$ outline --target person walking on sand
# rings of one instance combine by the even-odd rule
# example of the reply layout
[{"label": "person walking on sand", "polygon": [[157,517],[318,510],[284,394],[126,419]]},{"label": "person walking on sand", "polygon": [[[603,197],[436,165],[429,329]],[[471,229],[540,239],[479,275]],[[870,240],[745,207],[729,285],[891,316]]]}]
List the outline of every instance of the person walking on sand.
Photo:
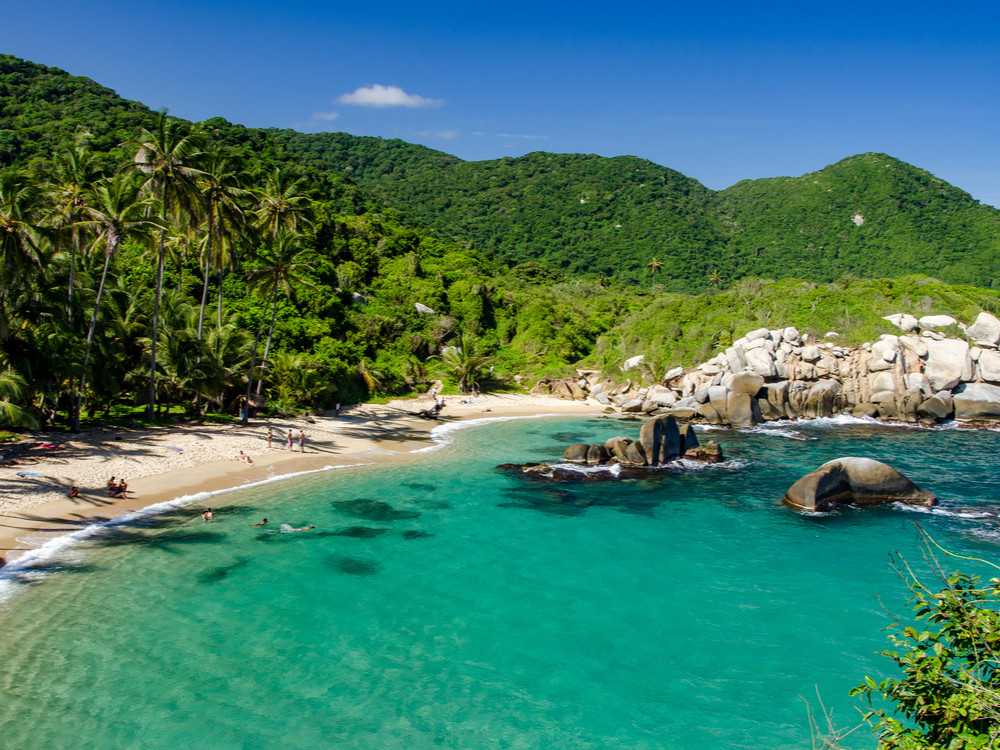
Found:
[{"label": "person walking on sand", "polygon": [[286,443],[287,450],[292,451],[293,449],[293,432],[290,428],[288,431]]},{"label": "person walking on sand", "polygon": [[301,429],[298,438],[298,444],[299,452],[302,453],[304,452],[304,444],[305,438],[304,431]]},{"label": "person walking on sand", "polygon": [[273,427],[269,426],[267,434],[267,446],[270,451],[272,449],[273,431]]},{"label": "person walking on sand", "polygon": [[211,508],[205,508],[202,512],[202,516],[203,520],[207,522],[212,520],[213,516]]}]

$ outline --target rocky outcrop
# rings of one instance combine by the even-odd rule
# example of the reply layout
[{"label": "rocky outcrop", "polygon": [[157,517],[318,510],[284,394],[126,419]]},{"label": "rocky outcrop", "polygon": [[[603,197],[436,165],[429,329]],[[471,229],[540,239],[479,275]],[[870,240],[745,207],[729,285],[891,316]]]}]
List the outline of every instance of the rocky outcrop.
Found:
[{"label": "rocky outcrop", "polygon": [[563,462],[592,466],[609,466],[618,465],[624,467],[651,468],[661,467],[682,458],[703,462],[714,463],[722,461],[722,451],[713,441],[701,446],[692,425],[679,426],[673,415],[662,415],[646,421],[641,428],[639,439],[634,441],[624,437],[614,437],[601,444],[574,444],[565,449],[563,457]]},{"label": "rocky outcrop", "polygon": [[[967,328],[951,316],[896,313],[884,318],[900,330],[859,346],[847,346],[801,334],[796,328],[754,329],[707,361],[689,369],[673,368],[657,383],[646,388],[629,378],[622,384],[595,370],[578,370],[575,377],[540,381],[534,390],[573,399],[593,399],[609,409],[637,415],[670,415],[682,422],[693,421],[743,427],[767,420],[827,416],[841,413],[902,421],[932,423],[949,419],[987,421],[1000,419],[992,387],[1000,387],[1000,319],[983,311]],[[659,456],[637,455],[639,448],[632,449],[632,460],[659,460]],[[654,447],[650,443],[642,448],[648,453]]]},{"label": "rocky outcrop", "polygon": [[936,496],[916,485],[891,466],[869,458],[846,457],[829,461],[800,479],[791,486],[785,495],[784,502],[791,507],[801,510],[823,512],[834,510],[841,505],[869,505],[899,502],[923,506],[930,506],[936,504]]}]

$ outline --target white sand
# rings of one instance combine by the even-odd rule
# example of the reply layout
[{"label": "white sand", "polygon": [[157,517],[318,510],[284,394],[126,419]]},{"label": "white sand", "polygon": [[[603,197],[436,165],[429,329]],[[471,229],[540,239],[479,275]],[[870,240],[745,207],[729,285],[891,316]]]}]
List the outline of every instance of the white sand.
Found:
[{"label": "white sand", "polygon": [[[62,445],[56,450],[33,450],[11,466],[0,466],[0,553],[9,560],[59,534],[113,518],[129,511],[200,490],[214,490],[237,486],[271,475],[336,465],[402,460],[408,454],[429,444],[431,429],[443,422],[486,417],[598,413],[604,408],[592,401],[584,403],[526,394],[449,397],[440,422],[416,417],[414,413],[434,405],[430,398],[395,401],[385,405],[362,405],[345,410],[340,418],[331,416],[284,420],[255,420],[247,428],[229,425],[189,425],[137,430],[102,428],[77,435],[35,434],[30,439]],[[106,486],[110,476],[128,480],[130,497],[124,501],[107,497]],[[80,488],[80,497],[72,500],[65,495],[73,483]],[[293,451],[287,451],[284,441],[290,428],[294,434]],[[305,452],[300,454],[297,439],[300,430],[305,432]],[[240,450],[254,459],[252,466],[237,460]],[[272,447],[268,449],[266,438],[269,425],[275,432]],[[40,476],[19,476],[17,472],[31,472]]]}]

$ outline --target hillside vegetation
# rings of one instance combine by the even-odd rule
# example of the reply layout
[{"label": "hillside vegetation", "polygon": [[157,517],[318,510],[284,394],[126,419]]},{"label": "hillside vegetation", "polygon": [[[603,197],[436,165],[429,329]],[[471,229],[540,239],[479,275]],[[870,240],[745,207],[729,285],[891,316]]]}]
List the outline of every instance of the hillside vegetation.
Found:
[{"label": "hillside vegetation", "polygon": [[[0,54],[0,423],[31,416],[71,424],[78,409],[86,416],[131,407],[173,406],[193,413],[237,411],[248,403],[289,410],[422,390],[439,377],[453,386],[514,387],[514,376],[557,376],[582,363],[614,370],[628,356],[647,354],[650,377],[675,364],[694,364],[752,327],[796,325],[805,332],[838,331],[846,341],[861,341],[890,329],[880,316],[893,312],[944,312],[971,320],[977,308],[997,309],[996,292],[909,275],[927,265],[969,283],[993,285],[996,212],[918,169],[881,155],[855,156],[811,176],[745,182],[716,194],[687,177],[642,159],[536,153],[517,159],[470,162],[400,141],[244,128],[217,117],[196,125],[150,111],[87,79]],[[899,278],[861,279],[869,273]]]}]

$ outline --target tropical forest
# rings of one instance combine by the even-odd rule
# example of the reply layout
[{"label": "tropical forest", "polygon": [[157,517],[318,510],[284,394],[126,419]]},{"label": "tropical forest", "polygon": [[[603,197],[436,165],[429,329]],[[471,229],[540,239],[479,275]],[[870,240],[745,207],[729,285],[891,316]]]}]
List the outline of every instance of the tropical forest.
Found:
[{"label": "tropical forest", "polygon": [[93,420],[246,419],[251,412],[298,413],[427,390],[438,379],[450,390],[519,390],[584,367],[614,374],[630,356],[644,354],[644,377],[653,382],[671,367],[702,362],[754,327],[794,325],[816,335],[836,330],[846,343],[868,340],[891,327],[881,316],[902,310],[973,317],[978,310],[1000,311],[994,260],[1000,247],[1000,212],[915,166],[876,152],[852,156],[807,175],[743,181],[717,192],[673,170],[639,158],[543,153],[473,163],[399,140],[242,127],[220,117],[192,123],[123,99],[93,80],[0,54],[0,421],[4,425],[76,429]]}]

